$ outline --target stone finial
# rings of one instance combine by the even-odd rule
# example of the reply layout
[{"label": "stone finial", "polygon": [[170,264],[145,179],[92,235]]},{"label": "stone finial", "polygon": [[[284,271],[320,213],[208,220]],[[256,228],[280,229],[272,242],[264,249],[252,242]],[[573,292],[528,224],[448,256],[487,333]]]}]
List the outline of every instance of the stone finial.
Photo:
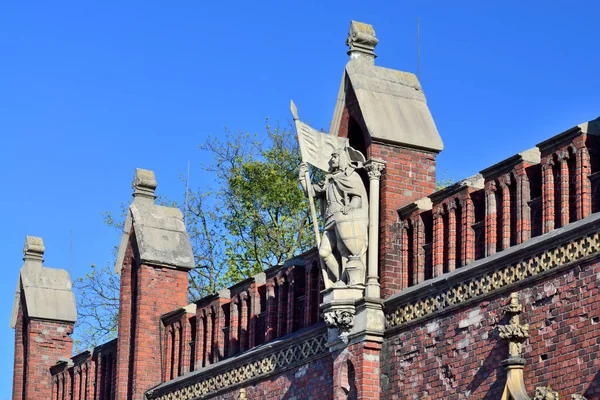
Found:
[{"label": "stone finial", "polygon": [[26,236],[26,239],[23,250],[24,256],[23,261],[37,261],[40,265],[43,261],[43,256],[45,249],[42,238],[30,236]]},{"label": "stone finial", "polygon": [[509,323],[506,325],[499,326],[499,334],[501,338],[508,342],[509,346],[509,356],[513,358],[517,358],[521,357],[521,352],[522,344],[529,336],[529,325],[520,323],[519,313],[520,315],[523,308],[519,301],[518,294],[516,293],[511,293],[509,304],[502,309],[509,318]]},{"label": "stone finial", "polygon": [[351,21],[349,33],[346,41],[346,45],[349,46],[348,54],[352,60],[358,60],[365,61],[373,65],[376,57],[374,50],[378,43],[378,39],[377,39],[372,25],[356,21]]},{"label": "stone finial", "polygon": [[137,199],[137,198],[141,198],[150,199],[154,201],[156,197],[154,193],[157,186],[157,182],[153,171],[137,168],[136,169],[132,186],[134,190],[133,197]]}]

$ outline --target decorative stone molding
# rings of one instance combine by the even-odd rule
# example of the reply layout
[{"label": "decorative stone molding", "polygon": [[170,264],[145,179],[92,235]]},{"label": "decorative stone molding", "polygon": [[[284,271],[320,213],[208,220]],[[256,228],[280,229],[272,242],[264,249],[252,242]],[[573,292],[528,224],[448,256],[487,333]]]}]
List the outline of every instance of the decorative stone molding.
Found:
[{"label": "decorative stone molding", "polygon": [[[425,282],[423,289],[418,285],[404,291],[386,301],[386,320],[387,330],[398,328],[414,321],[431,316],[472,300],[479,299],[515,284],[592,256],[600,252],[600,233],[596,230],[572,239],[574,233],[584,229],[588,223],[590,230],[594,230],[600,218],[596,217],[591,220],[573,224],[569,227],[563,228],[563,232],[554,231],[553,236],[543,236],[528,240],[527,242],[473,263],[466,267]],[[545,246],[547,250],[533,254],[534,249]],[[561,232],[567,237],[560,243]],[[514,261],[517,254],[521,260]],[[506,259],[503,266],[502,258]]]},{"label": "decorative stone molding", "polygon": [[[282,343],[254,349],[237,357],[217,363],[163,384],[147,392],[145,397],[149,400],[188,400],[204,398],[206,396],[213,396],[217,393],[235,388],[283,371],[301,364],[305,364],[311,359],[327,354],[327,334],[312,332],[300,337],[294,336]],[[240,390],[240,394],[245,393]]]}]

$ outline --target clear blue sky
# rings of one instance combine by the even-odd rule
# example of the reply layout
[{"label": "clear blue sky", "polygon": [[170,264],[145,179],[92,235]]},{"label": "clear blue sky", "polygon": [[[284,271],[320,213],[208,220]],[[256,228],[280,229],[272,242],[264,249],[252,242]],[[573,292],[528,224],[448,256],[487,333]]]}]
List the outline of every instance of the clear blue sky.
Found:
[{"label": "clear blue sky", "polygon": [[385,1],[279,1],[267,2],[143,1],[63,2],[4,2],[0,7],[0,167],[2,226],[0,233],[0,257],[4,273],[0,301],[4,326],[0,331],[5,354],[0,363],[0,399],[9,398],[12,384],[13,332],[8,326],[25,234],[44,237],[47,267],[69,268],[69,232],[73,231],[73,277],[83,276],[89,265],[112,263],[112,247],[119,242],[117,233],[103,224],[102,211],[119,211],[119,203],[130,200],[130,185],[135,166],[156,170],[159,194],[177,198],[183,191],[179,178],[191,161],[191,185],[199,186],[211,178],[198,173],[203,156],[197,147],[209,135],[221,135],[224,127],[261,133],[266,117],[282,121],[289,119],[289,99],[294,98],[302,117],[317,127],[328,127],[347,55],[344,43],[351,18],[373,24],[379,40],[377,65],[414,72],[417,68],[416,17],[421,19],[422,55],[421,81],[446,148],[438,158],[438,173],[447,170],[450,177],[459,180],[577,124],[600,116],[600,63],[598,19],[600,4],[594,1],[505,1],[499,2]]}]

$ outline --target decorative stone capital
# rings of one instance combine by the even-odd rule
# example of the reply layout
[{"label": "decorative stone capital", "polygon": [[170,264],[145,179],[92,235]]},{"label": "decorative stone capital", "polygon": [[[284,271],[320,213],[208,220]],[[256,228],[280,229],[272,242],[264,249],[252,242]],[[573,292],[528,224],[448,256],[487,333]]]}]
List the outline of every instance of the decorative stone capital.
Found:
[{"label": "decorative stone capital", "polygon": [[374,50],[378,43],[378,39],[377,39],[372,25],[356,21],[352,21],[346,43],[349,48],[347,53],[353,60],[356,59],[366,61],[371,64],[374,64],[375,55]]},{"label": "decorative stone capital", "polygon": [[136,168],[135,174],[133,179],[132,186],[134,190],[133,197],[136,198],[141,198],[150,199],[154,201],[156,197],[155,194],[155,190],[157,186],[157,182],[153,171],[144,169]]},{"label": "decorative stone capital", "polygon": [[512,177],[510,173],[506,173],[508,174],[505,174],[498,180],[500,185],[503,190],[507,188],[506,187],[510,185],[512,181]]},{"label": "decorative stone capital", "polygon": [[495,192],[497,191],[497,185],[496,181],[491,181],[487,183],[484,190],[486,195],[489,196]]},{"label": "decorative stone capital", "polygon": [[447,203],[447,210],[450,212],[454,212],[457,208],[457,204],[455,200],[452,200]]},{"label": "decorative stone capital", "polygon": [[385,168],[385,164],[382,160],[374,159],[369,159],[364,165],[364,167],[370,180],[379,180],[381,176],[382,172]]},{"label": "decorative stone capital", "polygon": [[340,332],[349,332],[354,325],[354,321],[355,311],[353,308],[347,308],[343,309],[332,309],[324,313],[324,319],[326,324],[328,328],[336,328],[340,330]]}]

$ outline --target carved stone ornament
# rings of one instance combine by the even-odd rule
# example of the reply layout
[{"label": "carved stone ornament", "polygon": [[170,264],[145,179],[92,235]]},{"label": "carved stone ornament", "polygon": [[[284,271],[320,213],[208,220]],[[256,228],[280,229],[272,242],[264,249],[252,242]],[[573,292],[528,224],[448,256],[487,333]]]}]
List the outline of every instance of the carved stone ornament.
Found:
[{"label": "carved stone ornament", "polygon": [[519,302],[518,296],[516,293],[512,293],[510,297],[510,302],[507,306],[503,307],[503,311],[510,317],[508,325],[499,326],[499,336],[508,342],[509,346],[509,353],[510,357],[521,357],[522,344],[529,336],[529,325],[520,323],[519,315],[522,311],[522,306]]},{"label": "carved stone ornament", "polygon": [[[507,325],[499,326],[499,336],[509,343],[509,358],[502,362],[507,370],[507,380],[501,400],[531,400],[526,391],[523,376],[523,372],[525,361],[521,356],[522,344],[529,336],[529,325],[520,323],[519,315],[522,313],[523,307],[520,303],[517,293],[511,293],[509,303],[503,307],[503,311],[509,318],[509,322]],[[558,392],[557,392],[548,387],[537,387],[533,400],[560,400]],[[571,396],[571,400],[587,400],[581,395],[576,394]]]},{"label": "carved stone ornament", "polygon": [[352,56],[352,53],[361,53],[372,56],[375,56],[374,50],[378,43],[373,26],[368,24],[355,21],[352,21],[346,43],[349,48],[348,54]]},{"label": "carved stone ornament", "polygon": [[324,313],[324,319],[326,324],[328,328],[337,328],[341,332],[349,332],[354,325],[354,319],[355,311],[351,309],[333,309]]},{"label": "carved stone ornament", "polygon": [[533,400],[559,400],[559,396],[558,392],[555,391],[548,387],[536,387],[536,389],[535,396]]},{"label": "carved stone ornament", "polygon": [[364,165],[364,167],[370,180],[379,180],[382,174],[382,172],[385,168],[385,164],[383,162],[375,160],[368,160]]},{"label": "carved stone ornament", "polygon": [[301,164],[299,175],[301,185],[309,198],[315,197],[319,202],[324,227],[322,237],[318,238],[321,261],[326,273],[326,288],[336,284],[340,284],[353,286],[365,284],[366,267],[365,263],[368,244],[368,217],[369,205],[367,192],[363,182],[357,170],[362,168],[365,161],[363,154],[349,146],[338,149],[334,149],[330,155],[329,170],[322,182],[315,184],[308,185],[305,178],[308,168],[306,163]]},{"label": "carved stone ornament", "polygon": [[518,293],[511,293],[509,304],[502,308],[504,312],[509,318],[509,322],[507,325],[499,326],[499,336],[509,343],[509,358],[502,362],[507,370],[507,379],[501,400],[531,400],[527,393],[524,383],[523,376],[523,372],[525,361],[521,356],[521,352],[522,344],[529,335],[528,330],[529,328],[527,324],[523,325],[520,322],[519,315],[522,311],[522,306],[519,302]]}]

